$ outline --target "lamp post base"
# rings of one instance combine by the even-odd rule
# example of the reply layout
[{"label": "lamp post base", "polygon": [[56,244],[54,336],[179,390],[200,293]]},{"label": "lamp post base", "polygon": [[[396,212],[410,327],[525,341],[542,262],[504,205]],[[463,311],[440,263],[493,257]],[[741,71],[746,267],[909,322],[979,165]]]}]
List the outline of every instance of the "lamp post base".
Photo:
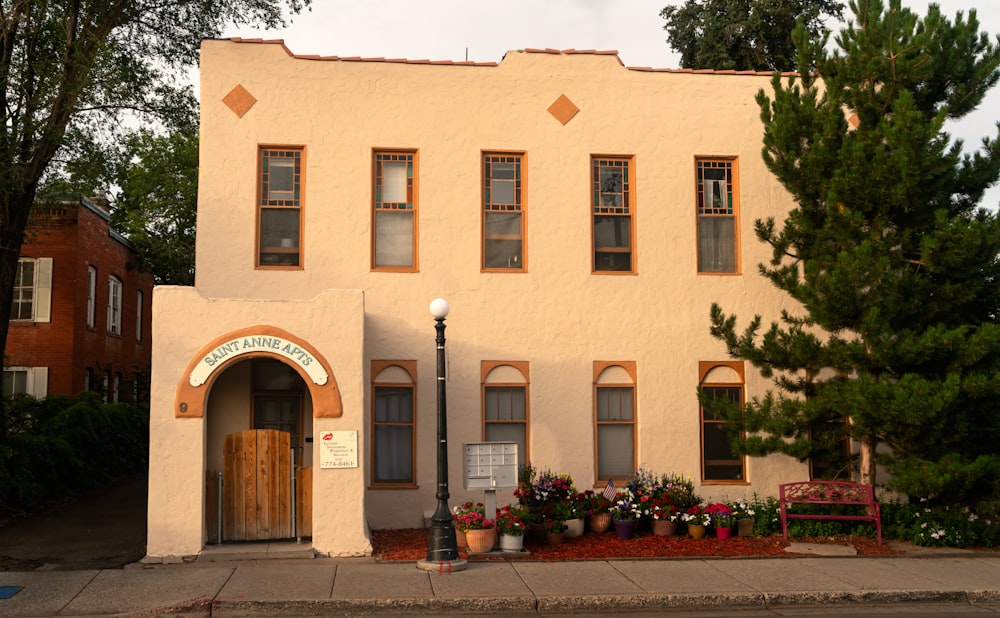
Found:
[{"label": "lamp post base", "polygon": [[424,559],[420,560],[416,563],[416,567],[420,570],[430,572],[436,572],[443,574],[466,570],[468,566],[468,562],[464,559],[458,558],[458,559],[446,561],[431,561]]}]

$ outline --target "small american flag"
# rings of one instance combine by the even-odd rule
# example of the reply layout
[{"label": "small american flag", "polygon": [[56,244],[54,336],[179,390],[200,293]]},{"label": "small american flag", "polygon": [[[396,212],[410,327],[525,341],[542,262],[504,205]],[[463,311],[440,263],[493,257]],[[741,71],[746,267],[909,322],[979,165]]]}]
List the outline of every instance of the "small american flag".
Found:
[{"label": "small american flag", "polygon": [[617,494],[617,490],[611,478],[609,478],[608,482],[603,492],[603,496],[610,501],[615,499]]}]

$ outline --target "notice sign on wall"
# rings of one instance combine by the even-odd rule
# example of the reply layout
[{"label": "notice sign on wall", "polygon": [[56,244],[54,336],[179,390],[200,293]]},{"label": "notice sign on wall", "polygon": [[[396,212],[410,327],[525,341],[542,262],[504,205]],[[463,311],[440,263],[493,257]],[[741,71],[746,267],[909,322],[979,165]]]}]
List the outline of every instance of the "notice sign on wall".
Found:
[{"label": "notice sign on wall", "polygon": [[320,450],[320,469],[358,468],[358,433],[355,429],[346,431],[319,431],[318,436],[318,442]]}]

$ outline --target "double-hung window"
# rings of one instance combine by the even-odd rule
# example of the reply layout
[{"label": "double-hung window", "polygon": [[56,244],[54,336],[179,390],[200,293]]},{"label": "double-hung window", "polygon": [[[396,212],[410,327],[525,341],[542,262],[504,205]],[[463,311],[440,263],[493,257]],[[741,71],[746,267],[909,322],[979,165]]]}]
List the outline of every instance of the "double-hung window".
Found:
[{"label": "double-hung window", "polygon": [[136,342],[142,342],[142,322],[143,312],[144,296],[142,290],[137,290],[136,297],[136,310],[135,333]]},{"label": "double-hung window", "polygon": [[483,228],[483,271],[522,271],[526,270],[524,245],[526,225],[525,219],[526,211],[524,200],[524,155],[516,153],[484,153],[482,158],[483,168],[482,186]]},{"label": "double-hung window", "polygon": [[593,256],[592,271],[597,272],[635,272],[634,257],[634,228],[633,224],[634,198],[632,171],[632,159],[628,157],[596,157],[592,158],[591,192],[593,219]]},{"label": "double-hung window", "polygon": [[301,224],[302,220],[303,148],[279,147],[260,148],[259,155],[258,241],[257,268],[300,268],[302,264]]},{"label": "double-hung window", "polygon": [[19,260],[14,282],[11,315],[10,320],[15,321],[50,322],[51,307],[52,258],[39,258],[35,259],[23,258]]},{"label": "double-hung window", "polygon": [[609,479],[623,481],[634,474],[636,467],[636,367],[635,361],[617,362],[594,362],[595,455],[597,475],[596,484],[606,483]]},{"label": "double-hung window", "polygon": [[37,398],[41,398],[47,396],[48,367],[3,367],[3,396],[8,397],[19,394],[29,395]]},{"label": "double-hung window", "polygon": [[415,437],[416,361],[393,361],[379,360],[372,362],[372,400],[373,404],[372,423],[372,487],[407,488],[415,486]]},{"label": "double-hung window", "polygon": [[86,323],[88,328],[94,328],[96,325],[96,298],[97,272],[96,268],[92,266],[88,266],[88,291],[86,313]]},{"label": "double-hung window", "polygon": [[122,335],[122,281],[116,277],[110,276],[108,282],[107,330],[108,334]]},{"label": "double-hung window", "polygon": [[738,250],[738,200],[736,158],[696,158],[696,179],[698,266],[698,273],[712,273],[735,274],[739,271]]},{"label": "double-hung window", "polygon": [[[733,451],[731,442],[734,432],[728,425],[722,412],[712,407],[700,406],[702,445],[702,479],[706,482],[745,482],[745,457]],[[700,379],[699,387],[705,397],[711,400],[722,400],[731,405],[742,405],[744,398],[744,367],[741,361],[722,361],[718,362],[699,362]]]},{"label": "double-hung window", "polygon": [[374,155],[374,163],[372,268],[378,270],[415,271],[417,266],[416,242],[417,218],[417,185],[416,152],[376,151]]},{"label": "double-hung window", "polygon": [[514,442],[518,445],[518,465],[525,465],[530,459],[528,436],[528,376],[529,366],[527,362],[519,361],[482,361],[481,365],[483,397],[483,439],[488,442]]}]

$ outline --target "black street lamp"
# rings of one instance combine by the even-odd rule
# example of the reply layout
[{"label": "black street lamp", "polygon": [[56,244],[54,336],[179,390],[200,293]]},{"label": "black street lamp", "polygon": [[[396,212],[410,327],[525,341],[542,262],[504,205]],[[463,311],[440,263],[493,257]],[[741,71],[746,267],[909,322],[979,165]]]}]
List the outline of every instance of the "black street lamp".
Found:
[{"label": "black street lamp", "polygon": [[437,459],[437,489],[436,493],[437,505],[431,520],[426,559],[418,562],[417,567],[422,570],[443,572],[463,570],[467,567],[467,561],[459,557],[453,520],[448,504],[449,493],[448,478],[447,430],[444,321],[450,309],[448,302],[440,297],[431,302],[429,309],[435,320],[437,365],[437,434],[438,438]]}]

